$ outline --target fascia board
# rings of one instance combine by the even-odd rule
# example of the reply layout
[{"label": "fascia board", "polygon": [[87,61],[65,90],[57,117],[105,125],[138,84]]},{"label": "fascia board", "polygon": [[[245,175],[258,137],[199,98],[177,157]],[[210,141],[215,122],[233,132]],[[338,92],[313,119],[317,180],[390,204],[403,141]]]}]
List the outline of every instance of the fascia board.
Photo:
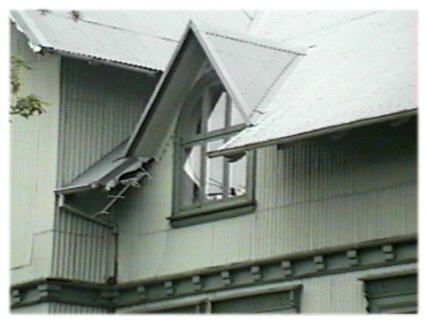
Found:
[{"label": "fascia board", "polygon": [[157,84],[141,116],[140,117],[136,127],[135,127],[131,136],[125,148],[121,157],[128,157],[133,154],[134,151],[145,130],[147,123],[149,123],[152,116],[156,108],[156,104],[159,99],[162,95],[162,93],[166,88],[169,80],[171,76],[171,72],[174,66],[183,47],[185,42],[189,36],[191,30],[190,27],[191,22],[189,22],[184,33],[173,54],[165,70]]}]

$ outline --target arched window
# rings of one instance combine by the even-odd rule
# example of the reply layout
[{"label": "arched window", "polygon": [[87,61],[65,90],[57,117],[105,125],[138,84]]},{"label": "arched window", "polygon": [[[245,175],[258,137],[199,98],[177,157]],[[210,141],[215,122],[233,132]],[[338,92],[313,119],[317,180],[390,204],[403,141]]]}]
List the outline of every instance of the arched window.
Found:
[{"label": "arched window", "polygon": [[193,88],[186,99],[179,119],[176,131],[177,143],[175,153],[175,186],[173,224],[178,225],[192,224],[249,212],[249,207],[253,206],[253,187],[254,157],[252,152],[244,155],[238,159],[232,160],[222,157],[208,158],[207,153],[216,149],[245,127],[244,120],[238,109],[234,105],[231,98],[215,74],[211,73],[200,79]]}]

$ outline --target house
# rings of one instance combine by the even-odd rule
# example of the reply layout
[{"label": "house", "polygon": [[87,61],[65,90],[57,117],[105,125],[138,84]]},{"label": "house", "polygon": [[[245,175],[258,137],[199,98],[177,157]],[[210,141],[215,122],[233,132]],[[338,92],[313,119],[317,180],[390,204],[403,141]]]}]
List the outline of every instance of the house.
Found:
[{"label": "house", "polygon": [[417,181],[416,14],[409,11],[326,11],[226,13],[224,27],[216,26],[216,13],[138,12],[66,12],[44,11],[12,11],[11,50],[33,68],[23,75],[23,92],[37,94],[49,103],[48,112],[27,120],[14,118],[11,127],[11,307],[13,313],[417,313]]}]

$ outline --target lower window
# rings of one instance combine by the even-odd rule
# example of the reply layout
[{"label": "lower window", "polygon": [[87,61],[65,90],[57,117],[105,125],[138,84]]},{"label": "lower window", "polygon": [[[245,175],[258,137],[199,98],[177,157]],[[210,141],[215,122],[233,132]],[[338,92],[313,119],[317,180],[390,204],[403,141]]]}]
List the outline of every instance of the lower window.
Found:
[{"label": "lower window", "polygon": [[299,313],[300,309],[300,302],[301,286],[293,289],[273,292],[260,293],[231,298],[225,298],[214,300],[209,300],[196,304],[179,307],[171,308],[155,312],[158,313],[185,313],[190,314],[205,313],[222,314],[233,313],[238,314],[261,313],[287,313],[292,314]]},{"label": "lower window", "polygon": [[377,277],[364,279],[365,296],[367,300],[367,309],[369,313],[403,313],[417,313],[417,274],[401,274],[403,275],[398,275],[383,277]]}]

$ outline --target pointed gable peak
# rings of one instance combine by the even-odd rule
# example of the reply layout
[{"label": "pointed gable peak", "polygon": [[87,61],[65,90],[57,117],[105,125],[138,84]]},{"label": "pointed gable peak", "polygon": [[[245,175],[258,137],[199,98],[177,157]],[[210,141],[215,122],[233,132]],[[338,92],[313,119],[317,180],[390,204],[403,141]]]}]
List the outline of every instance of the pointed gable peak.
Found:
[{"label": "pointed gable peak", "polygon": [[[183,103],[182,99],[188,93],[203,65],[208,62],[229,94],[246,123],[250,125],[254,116],[282,82],[293,64],[304,54],[300,51],[291,50],[276,42],[264,40],[260,38],[234,32],[196,22],[190,21],[178,46],[144,111],[137,126],[132,135],[125,151],[125,156],[135,155],[147,157],[154,157],[155,151],[171,124],[178,114]],[[156,142],[154,146],[152,140]]]},{"label": "pointed gable peak", "polygon": [[261,110],[268,98],[272,96],[278,86],[282,84],[292,67],[306,52],[304,48],[292,48],[279,41],[263,38],[215,27],[200,22],[190,21],[189,26],[200,43],[211,63],[230,94],[249,119],[248,121]]}]

